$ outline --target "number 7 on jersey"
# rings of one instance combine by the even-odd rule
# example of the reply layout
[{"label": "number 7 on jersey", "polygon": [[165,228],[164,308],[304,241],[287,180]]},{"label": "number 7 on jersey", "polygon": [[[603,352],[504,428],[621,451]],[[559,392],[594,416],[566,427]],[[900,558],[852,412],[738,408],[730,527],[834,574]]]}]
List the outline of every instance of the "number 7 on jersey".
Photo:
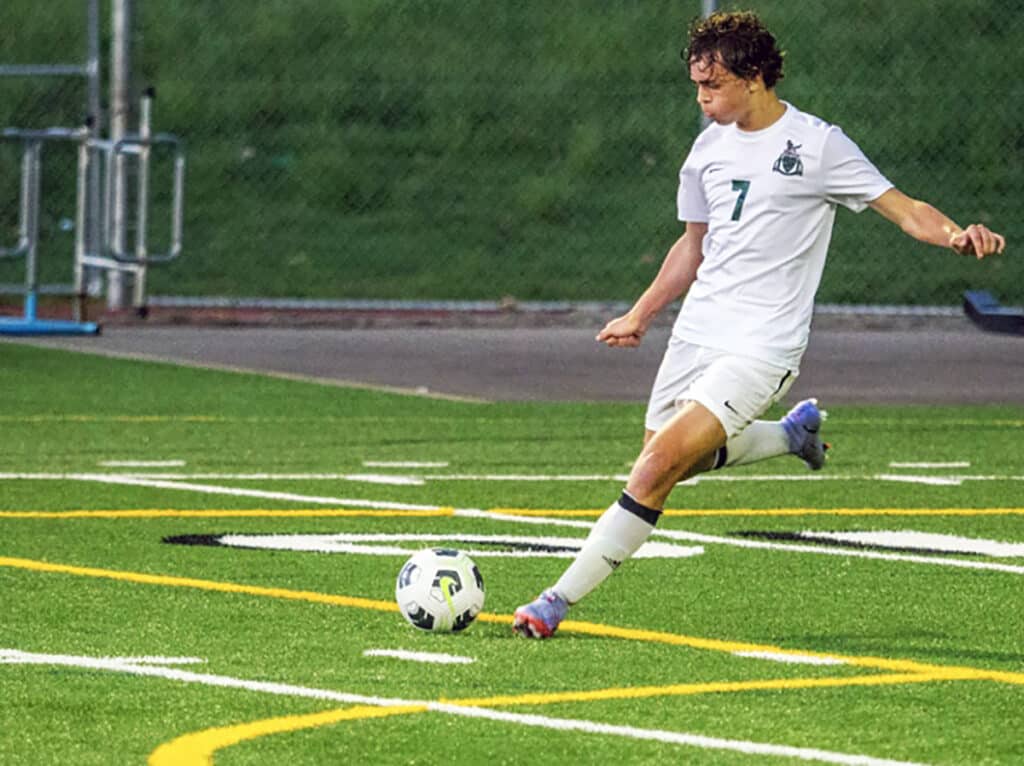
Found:
[{"label": "number 7 on jersey", "polygon": [[744,203],[751,184],[749,180],[738,179],[732,181],[732,190],[739,193],[735,203],[731,218],[732,221],[738,221],[741,216]]}]

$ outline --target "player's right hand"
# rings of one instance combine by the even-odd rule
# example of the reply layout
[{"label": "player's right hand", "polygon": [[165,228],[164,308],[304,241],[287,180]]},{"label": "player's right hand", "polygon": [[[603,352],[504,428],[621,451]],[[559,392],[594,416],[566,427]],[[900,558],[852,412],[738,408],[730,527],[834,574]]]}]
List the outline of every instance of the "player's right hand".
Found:
[{"label": "player's right hand", "polygon": [[638,347],[647,329],[634,317],[630,313],[609,321],[596,337],[596,340],[610,347]]}]

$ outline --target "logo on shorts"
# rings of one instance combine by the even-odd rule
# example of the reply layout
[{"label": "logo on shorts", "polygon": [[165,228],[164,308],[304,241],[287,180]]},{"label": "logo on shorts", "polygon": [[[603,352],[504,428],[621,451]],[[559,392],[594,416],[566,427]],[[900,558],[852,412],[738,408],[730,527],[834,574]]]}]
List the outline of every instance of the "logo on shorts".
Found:
[{"label": "logo on shorts", "polygon": [[745,417],[731,404],[730,400],[725,400],[723,404],[730,411],[737,416],[744,419],[744,427],[748,426],[754,421],[750,419]]},{"label": "logo on shorts", "polygon": [[772,170],[786,176],[803,176],[803,163],[797,151],[803,145],[794,145],[792,141],[787,140],[787,145],[785,149],[776,160],[773,166]]}]

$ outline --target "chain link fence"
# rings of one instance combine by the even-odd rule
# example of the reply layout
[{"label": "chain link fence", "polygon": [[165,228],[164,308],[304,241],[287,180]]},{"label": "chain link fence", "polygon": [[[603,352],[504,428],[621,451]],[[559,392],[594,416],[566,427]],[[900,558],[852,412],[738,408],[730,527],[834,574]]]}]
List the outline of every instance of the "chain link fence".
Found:
[{"label": "chain link fence", "polygon": [[[149,275],[153,294],[416,300],[631,300],[647,285],[679,229],[674,206],[678,169],[699,129],[699,115],[679,52],[700,1],[632,0],[498,3],[493,0],[265,0],[261,2],[184,0],[174,3],[137,3],[134,46],[134,88],[155,87],[154,130],[176,133],[189,143],[184,257]],[[963,289],[989,289],[1008,303],[1024,303],[1024,267],[1015,253],[1024,235],[1017,210],[1024,167],[1023,8],[1018,0],[825,0],[817,3],[777,0],[743,4],[762,14],[786,51],[786,74],[778,93],[799,107],[841,125],[901,189],[931,201],[961,223],[981,221],[1009,237],[1008,255],[979,264],[914,242],[872,213],[840,212],[819,301],[828,303],[958,305]],[[84,58],[86,27],[82,0],[5,0],[0,65]],[[85,86],[73,78],[2,77],[0,81],[0,126],[37,127],[78,124],[85,114]],[[75,168],[72,153],[56,149],[45,159],[42,216],[42,278],[60,280],[70,261]],[[0,242],[16,239],[18,182],[14,147],[3,145],[0,152]],[[101,2],[104,55],[108,55],[110,5]],[[0,282],[14,282],[17,264],[0,261]]]}]

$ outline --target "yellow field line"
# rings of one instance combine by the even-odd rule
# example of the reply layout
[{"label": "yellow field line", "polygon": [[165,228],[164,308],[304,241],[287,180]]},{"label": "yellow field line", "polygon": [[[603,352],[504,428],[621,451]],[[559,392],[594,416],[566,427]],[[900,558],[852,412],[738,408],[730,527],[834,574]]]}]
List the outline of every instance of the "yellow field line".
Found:
[{"label": "yellow field line", "polygon": [[429,709],[423,705],[389,707],[363,706],[325,711],[311,714],[277,717],[235,725],[213,728],[184,735],[162,745],[152,752],[148,760],[149,766],[210,766],[216,751],[253,739],[269,735],[319,727],[340,722],[423,712]]},{"label": "yellow field line", "polygon": [[559,630],[569,632],[604,637],[681,646],[698,649],[731,653],[756,651],[791,656],[808,656],[826,659],[836,659],[855,666],[897,672],[941,676],[947,680],[990,680],[1019,685],[1024,685],[1024,673],[922,663],[910,660],[826,653],[698,637],[655,631],[619,627],[593,623],[568,620],[560,624]]},{"label": "yellow field line", "polygon": [[[995,516],[1024,514],[1024,508],[843,508],[831,509],[809,508],[785,508],[781,509],[666,509],[662,514],[667,517],[757,517],[822,516]],[[566,517],[598,517],[605,509],[553,509],[549,510],[506,508],[493,508],[490,512],[504,515]]]},{"label": "yellow field line", "polygon": [[874,686],[929,682],[939,680],[954,680],[959,678],[957,674],[927,673],[910,673],[811,678],[787,678],[747,681],[729,681],[655,686],[623,687],[593,690],[494,696],[488,697],[453,700],[440,699],[441,703],[472,707],[496,707],[556,704],[560,703],[606,701],[673,696],[687,696],[705,694],[773,690],[789,690],[859,686]]},{"label": "yellow field line", "polygon": [[303,509],[289,510],[281,509],[197,510],[183,509],[92,510],[52,511],[0,511],[0,520],[7,519],[142,519],[169,518],[268,518],[401,517],[419,518],[428,517],[449,517],[454,515],[454,508],[441,508],[434,510],[344,509]]},{"label": "yellow field line", "polygon": [[[482,698],[440,699],[439,703],[462,707],[489,707],[538,706],[562,703],[602,701],[733,692],[892,685],[947,680],[945,675],[912,673],[831,678],[777,679],[739,682],[716,682],[648,687],[618,688],[584,691],[495,696]],[[150,756],[148,766],[210,766],[217,751],[251,740],[270,735],[320,727],[342,722],[425,712],[430,708],[425,705],[381,707],[366,705],[303,715],[276,717],[242,724],[211,728],[181,736],[160,746]]]},{"label": "yellow field line", "polygon": [[[566,621],[559,628],[564,631],[721,651],[768,651],[776,653],[836,657],[856,666],[904,671],[887,675],[725,682],[546,693],[454,700],[450,704],[481,707],[555,704],[561,702],[608,700],[755,690],[784,690],[916,683],[940,680],[991,680],[1024,685],[1024,674],[932,665],[903,660],[816,654],[760,645],[614,627],[576,621]],[[424,705],[399,708],[351,708],[301,716],[290,716],[207,730],[183,736],[158,748],[149,759],[150,766],[206,766],[212,763],[213,752],[246,740],[270,734],[320,726],[341,721],[425,711]],[[398,611],[395,603],[361,598],[170,576],[92,568],[0,556],[0,566],[50,573],[66,574],[145,584],[194,588],[219,592],[296,600],[391,612]],[[484,622],[508,624],[509,616],[485,613],[477,618]]]},{"label": "yellow field line", "polygon": [[16,568],[32,571],[80,576],[152,585],[193,588],[203,590],[309,602],[397,613],[398,607],[394,602],[320,593],[181,577],[84,567],[16,558],[0,557],[0,566]]},{"label": "yellow field line", "polygon": [[[561,632],[655,643],[722,652],[755,651],[838,659],[855,666],[895,672],[939,676],[949,680],[988,680],[1024,686],[1024,673],[928,664],[907,660],[829,654],[733,641],[703,638],[663,632],[619,627],[581,621],[567,620],[560,625]],[[300,601],[395,613],[399,607],[393,602],[354,597],[182,577],[93,568],[0,556],[0,566],[39,572],[73,575],[142,584],[192,588],[217,592]],[[508,624],[512,621],[509,615],[482,613],[476,618],[485,623]]]}]

